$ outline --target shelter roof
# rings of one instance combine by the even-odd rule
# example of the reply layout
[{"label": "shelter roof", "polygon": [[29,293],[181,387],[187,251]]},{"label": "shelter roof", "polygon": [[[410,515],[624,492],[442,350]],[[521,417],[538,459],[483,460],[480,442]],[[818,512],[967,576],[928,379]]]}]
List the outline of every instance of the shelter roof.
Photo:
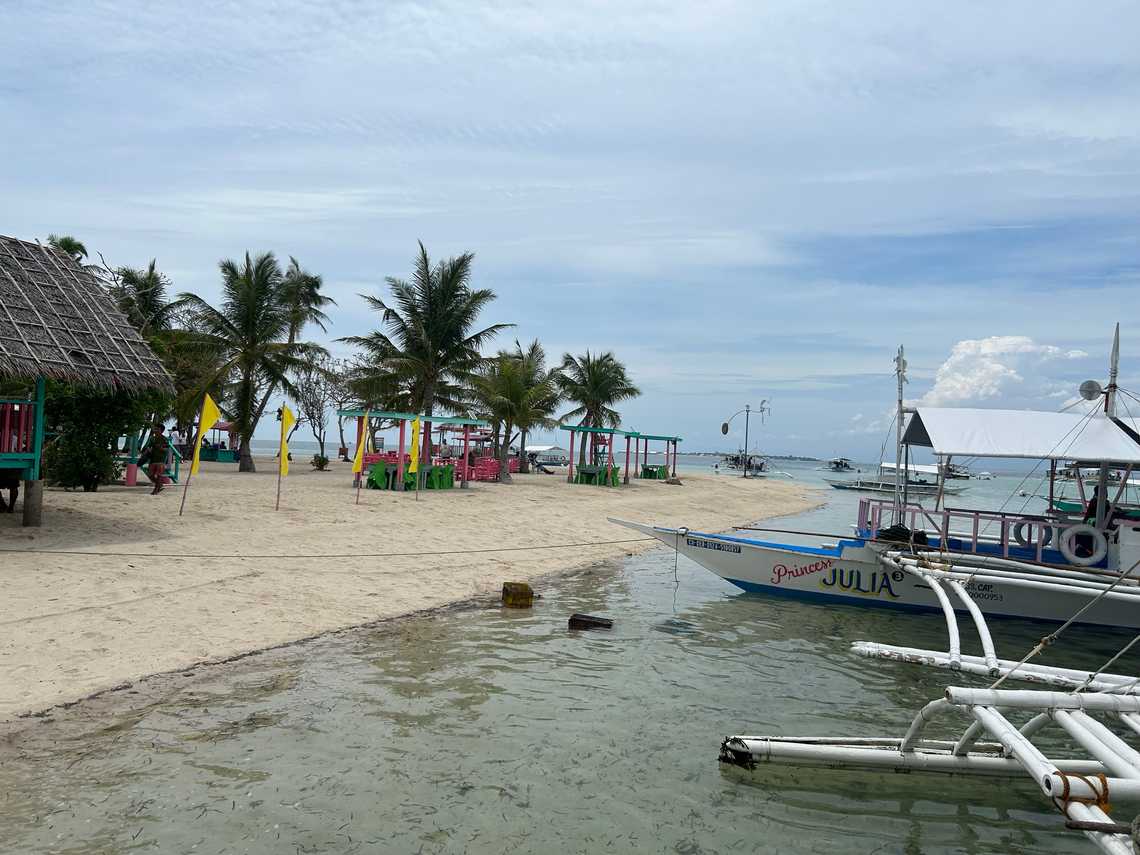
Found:
[{"label": "shelter roof", "polygon": [[911,445],[931,448],[937,455],[945,455],[1132,463],[1140,463],[1140,446],[1125,430],[1103,415],[989,409],[920,407],[910,416],[902,440]]},{"label": "shelter roof", "polygon": [[389,419],[403,421],[408,421],[418,418],[424,421],[430,421],[433,426],[450,425],[481,427],[490,427],[490,423],[484,420],[461,417],[429,416],[411,413],[390,411],[355,409],[343,409],[337,411],[337,415],[343,417],[363,417],[367,415],[373,418]]},{"label": "shelter roof", "polygon": [[682,442],[684,438],[677,436],[657,435],[653,435],[642,433],[637,435],[644,439],[659,441]]},{"label": "shelter roof", "polygon": [[67,254],[50,247],[0,235],[0,376],[27,378],[41,377],[109,388],[174,390],[172,381],[154,352],[118,309],[100,279]]},{"label": "shelter roof", "polygon": [[[592,427],[581,425],[559,425],[559,429],[572,432],[579,432],[608,435],[612,435],[616,434],[627,435],[627,433],[616,428],[598,427]],[[630,436],[637,435],[631,433]]]}]

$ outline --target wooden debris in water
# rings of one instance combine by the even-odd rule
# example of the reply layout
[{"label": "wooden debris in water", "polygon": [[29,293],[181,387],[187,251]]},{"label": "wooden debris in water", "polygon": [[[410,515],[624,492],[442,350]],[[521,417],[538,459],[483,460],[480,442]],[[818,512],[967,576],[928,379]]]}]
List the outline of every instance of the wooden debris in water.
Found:
[{"label": "wooden debris in water", "polygon": [[570,616],[568,623],[569,629],[610,629],[613,625],[612,619],[593,616],[579,613],[575,613]]},{"label": "wooden debris in water", "polygon": [[504,606],[512,608],[529,608],[533,606],[534,592],[530,585],[524,582],[504,582],[502,590],[502,602]]}]

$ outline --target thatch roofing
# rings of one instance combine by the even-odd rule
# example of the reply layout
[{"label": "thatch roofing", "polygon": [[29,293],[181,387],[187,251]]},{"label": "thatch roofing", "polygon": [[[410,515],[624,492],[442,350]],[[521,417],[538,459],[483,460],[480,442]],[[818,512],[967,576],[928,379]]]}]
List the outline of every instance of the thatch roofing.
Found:
[{"label": "thatch roofing", "polygon": [[149,346],[118,309],[98,278],[67,254],[43,245],[0,235],[0,377],[33,378],[44,377],[92,385],[128,389],[160,388],[174,391],[171,379]]}]

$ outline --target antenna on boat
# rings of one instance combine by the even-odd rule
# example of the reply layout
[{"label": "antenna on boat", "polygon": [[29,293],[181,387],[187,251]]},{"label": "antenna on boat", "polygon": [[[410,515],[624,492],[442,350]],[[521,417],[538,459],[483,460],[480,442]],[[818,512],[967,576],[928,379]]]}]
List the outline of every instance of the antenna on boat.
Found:
[{"label": "antenna on boat", "polygon": [[[1110,359],[1109,381],[1103,392],[1104,396],[1104,410],[1107,417],[1111,419],[1115,417],[1115,407],[1119,362],[1119,321],[1115,326],[1113,344]],[[1096,528],[1101,529],[1106,525],[1107,507],[1108,466],[1106,462],[1102,460],[1098,480],[1096,512]]]},{"label": "antenna on boat", "polygon": [[903,386],[907,382],[906,373],[907,364],[904,354],[904,348],[900,344],[895,360],[897,383],[896,442],[896,456],[893,524],[898,525],[904,520],[902,488],[908,474],[902,469],[903,445],[902,441],[903,427]]}]

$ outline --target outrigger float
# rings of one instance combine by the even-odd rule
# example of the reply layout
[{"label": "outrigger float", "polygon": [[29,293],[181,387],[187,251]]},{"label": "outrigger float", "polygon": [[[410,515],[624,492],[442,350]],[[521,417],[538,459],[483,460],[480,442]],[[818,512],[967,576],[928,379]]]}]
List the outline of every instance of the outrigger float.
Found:
[{"label": "outrigger float", "polygon": [[[1087,414],[974,409],[904,408],[901,400],[906,366],[901,347],[896,361],[898,381],[897,471],[905,471],[911,447],[926,447],[948,464],[953,456],[1036,459],[1050,462],[1050,497],[1058,460],[1097,466],[1101,478],[1088,506],[1074,513],[1056,509],[1037,515],[946,507],[944,489],[938,489],[932,509],[909,499],[906,481],[899,479],[891,499],[867,497],[859,501],[853,536],[818,545],[805,545],[615,519],[611,521],[656,538],[745,591],[825,602],[926,611],[954,611],[1054,621],[1063,620],[1094,599],[1096,607],[1082,611],[1082,623],[1140,629],[1140,584],[1131,575],[1140,559],[1140,522],[1115,511],[1132,468],[1140,465],[1140,441],[1131,423],[1115,418],[1117,344],[1107,390],[1094,383],[1096,396],[1105,397],[1105,410]],[[1110,489],[1108,473],[1122,470],[1119,488]],[[911,571],[934,559],[921,573]],[[1093,394],[1087,382],[1081,394]]]},{"label": "outrigger float", "polygon": [[[1033,656],[1056,643],[1064,630],[1118,591],[1107,585],[1019,661],[999,658],[986,619],[976,607],[968,609],[982,647],[982,656],[962,654],[956,612],[948,606],[948,587],[964,603],[972,602],[946,563],[909,557],[898,551],[883,556],[903,572],[925,581],[942,601],[948,636],[947,650],[920,649],[858,641],[851,648],[858,655],[936,667],[997,679],[987,688],[952,686],[917,712],[904,736],[850,737],[728,736],[721,742],[720,762],[752,770],[763,764],[894,773],[923,773],[946,776],[1027,779],[1065,816],[1065,828],[1082,831],[1101,851],[1115,855],[1133,855],[1140,850],[1140,816],[1128,823],[1115,822],[1110,813],[1114,805],[1128,810],[1131,817],[1140,811],[1140,754],[1123,738],[1140,735],[1140,678],[1108,672],[1107,668],[1140,639],[1139,635],[1095,672],[1032,663]],[[1046,729],[1061,729],[1082,752],[1059,757],[1033,742]],[[968,723],[956,740],[932,739],[924,733],[931,720],[956,717]],[[1008,678],[1066,690],[1012,690],[999,688]]]}]

